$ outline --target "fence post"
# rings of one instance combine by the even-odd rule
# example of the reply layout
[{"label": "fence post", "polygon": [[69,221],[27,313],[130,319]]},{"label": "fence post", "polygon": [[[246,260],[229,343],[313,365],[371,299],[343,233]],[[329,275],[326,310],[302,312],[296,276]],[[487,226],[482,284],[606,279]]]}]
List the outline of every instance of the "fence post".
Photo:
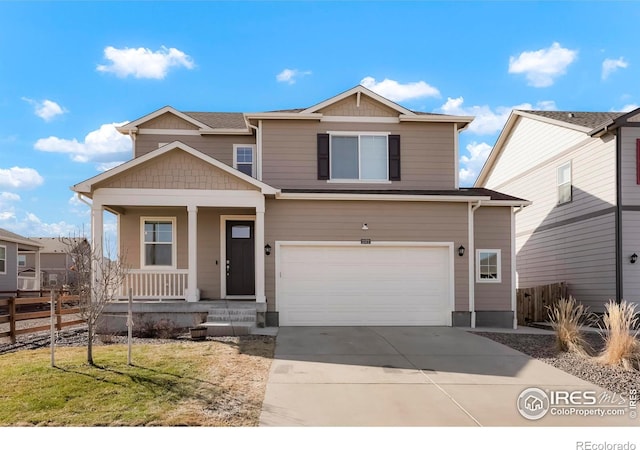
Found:
[{"label": "fence post", "polygon": [[54,353],[55,341],[55,292],[51,289],[50,296],[50,337],[51,359],[51,367],[55,367],[55,357]]},{"label": "fence post", "polygon": [[128,297],[128,313],[127,317],[128,337],[128,360],[127,364],[132,366],[132,330],[133,326],[132,305],[132,288],[129,288]]},{"label": "fence post", "polygon": [[16,297],[11,297],[8,301],[9,310],[10,328],[10,335],[11,343],[14,344],[16,343]]}]

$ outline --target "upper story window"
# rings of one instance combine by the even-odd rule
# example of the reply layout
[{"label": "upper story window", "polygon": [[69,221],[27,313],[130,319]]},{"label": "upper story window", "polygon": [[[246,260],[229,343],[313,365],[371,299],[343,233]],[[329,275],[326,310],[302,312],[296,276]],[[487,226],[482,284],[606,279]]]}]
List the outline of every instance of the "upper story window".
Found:
[{"label": "upper story window", "polygon": [[19,254],[18,257],[18,267],[25,267],[26,265],[26,255],[24,254]]},{"label": "upper story window", "polygon": [[501,283],[501,249],[478,249],[476,253],[476,282],[486,282]]},{"label": "upper story window", "polygon": [[562,204],[567,203],[572,201],[572,173],[571,161],[562,165],[557,168],[557,178],[558,200],[558,204]]},{"label": "upper story window", "polygon": [[0,246],[0,274],[6,274],[6,246]]},{"label": "upper story window", "polygon": [[384,182],[400,180],[400,136],[386,133],[362,132],[331,132],[327,134],[318,134],[318,179],[339,182]]},{"label": "upper story window", "polygon": [[143,267],[156,267],[163,266],[167,268],[174,268],[176,256],[175,227],[175,218],[142,218],[143,231],[141,265]]},{"label": "upper story window", "polygon": [[255,178],[256,174],[255,173],[255,145],[243,144],[235,144],[233,152],[233,167],[238,170],[250,176]]}]

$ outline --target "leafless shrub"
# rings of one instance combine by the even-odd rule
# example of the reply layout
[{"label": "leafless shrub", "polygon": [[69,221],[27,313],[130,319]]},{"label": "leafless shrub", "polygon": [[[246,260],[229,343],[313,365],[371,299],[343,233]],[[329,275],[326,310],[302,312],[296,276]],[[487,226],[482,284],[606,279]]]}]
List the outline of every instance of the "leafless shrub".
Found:
[{"label": "leafless shrub", "polygon": [[635,311],[636,305],[622,300],[619,304],[610,300],[606,306],[606,310],[602,318],[603,326],[600,327],[600,333],[605,343],[605,347],[596,360],[605,365],[621,366],[628,370],[635,369],[640,369],[640,342],[637,337],[639,332],[638,327],[638,316]]},{"label": "leafless shrub", "polygon": [[547,308],[549,309],[549,317],[551,325],[556,334],[556,343],[559,350],[563,352],[571,352],[586,356],[590,354],[592,350],[584,338],[581,329],[589,320],[588,308],[583,305],[576,302],[575,298],[570,295],[568,299],[564,298],[560,299],[557,304]]}]

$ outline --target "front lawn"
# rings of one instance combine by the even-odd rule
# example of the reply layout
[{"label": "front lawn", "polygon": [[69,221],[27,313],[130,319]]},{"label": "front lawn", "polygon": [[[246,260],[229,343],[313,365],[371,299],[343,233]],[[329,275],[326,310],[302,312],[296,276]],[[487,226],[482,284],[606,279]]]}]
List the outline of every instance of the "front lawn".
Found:
[{"label": "front lawn", "polygon": [[22,351],[0,355],[0,426],[146,426],[257,426],[275,343],[272,337],[242,337],[229,341],[208,340],[201,342],[181,341],[159,344],[137,344],[133,346],[132,366],[127,365],[127,347],[123,345],[95,346],[94,351],[95,368],[86,364],[86,347],[62,347],[56,349],[56,368],[50,368],[50,352],[46,349]]}]

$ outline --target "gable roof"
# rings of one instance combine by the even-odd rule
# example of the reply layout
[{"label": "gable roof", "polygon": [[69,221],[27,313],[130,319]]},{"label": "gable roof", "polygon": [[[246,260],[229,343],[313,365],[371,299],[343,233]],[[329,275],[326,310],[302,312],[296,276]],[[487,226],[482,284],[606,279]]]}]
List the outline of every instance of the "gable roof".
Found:
[{"label": "gable roof", "polygon": [[41,248],[40,253],[68,253],[69,249],[69,244],[73,245],[74,249],[78,244],[85,242],[89,242],[84,238],[70,238],[63,241],[59,238],[55,237],[32,237],[28,239],[35,241],[40,244]]},{"label": "gable roof", "polygon": [[40,248],[43,247],[40,243],[18,234],[2,228],[0,228],[0,241],[12,242],[13,243],[26,245]]},{"label": "gable roof", "polygon": [[483,185],[498,159],[505,143],[512,130],[521,116],[553,125],[567,128],[584,133],[588,136],[595,136],[622,125],[627,119],[640,113],[640,107],[628,113],[614,112],[556,111],[520,110],[513,110],[500,133],[492,150],[484,164],[478,176],[474,186],[479,187]]},{"label": "gable roof", "polygon": [[179,141],[174,141],[142,156],[133,159],[109,170],[75,185],[71,187],[72,191],[91,197],[94,185],[103,182],[167,153],[174,150],[178,150],[183,151],[241,180],[258,188],[264,194],[275,194],[278,190],[227,165]]}]

